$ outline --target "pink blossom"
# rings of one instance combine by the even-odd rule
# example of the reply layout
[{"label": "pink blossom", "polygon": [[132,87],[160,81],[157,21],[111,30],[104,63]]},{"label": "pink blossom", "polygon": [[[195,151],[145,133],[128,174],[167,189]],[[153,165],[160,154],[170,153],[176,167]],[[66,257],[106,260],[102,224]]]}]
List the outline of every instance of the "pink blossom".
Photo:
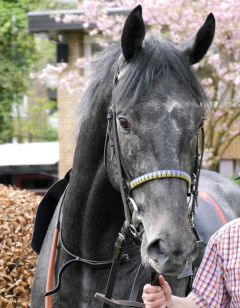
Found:
[{"label": "pink blossom", "polygon": [[81,68],[81,69],[85,68],[86,64],[86,59],[84,58],[78,58],[75,63],[76,67]]},{"label": "pink blossom", "polygon": [[[148,32],[152,33],[156,36],[163,37],[170,40],[178,46],[182,44],[185,40],[194,35],[203,23],[210,12],[213,12],[216,19],[216,32],[213,44],[207,54],[202,61],[193,67],[195,71],[201,73],[202,79],[202,84],[209,100],[208,109],[208,113],[209,119],[215,123],[223,114],[228,109],[228,120],[234,115],[230,112],[232,107],[240,107],[240,33],[239,29],[240,19],[240,1],[234,0],[200,0],[196,1],[188,0],[171,0],[167,1],[159,0],[152,1],[146,0],[141,1],[143,9],[143,17],[148,26]],[[79,16],[75,15],[64,16],[56,15],[54,18],[56,22],[63,22],[68,23],[81,22],[85,28],[94,25],[89,31],[90,35],[95,36],[101,33],[100,37],[96,38],[97,42],[103,46],[107,45],[109,41],[117,41],[120,39],[123,26],[126,17],[119,14],[108,14],[107,10],[115,8],[129,9],[130,10],[137,5],[136,0],[116,0],[110,1],[98,0],[94,1],[84,0],[79,2],[79,9],[85,13]],[[82,86],[83,78],[71,74],[62,81],[64,86],[72,93],[75,86],[78,91]],[[227,140],[231,136],[237,131],[233,124],[230,131],[227,122],[217,126],[216,130],[223,132],[223,140]],[[210,166],[214,160],[218,160],[218,157],[213,157],[214,142],[208,146],[205,152],[205,166]],[[45,76],[51,73],[61,75],[59,68],[47,67],[44,73]],[[83,69],[84,63],[80,59],[76,61],[77,70]],[[235,122],[240,121],[237,118]]]},{"label": "pink blossom", "polygon": [[225,113],[225,112],[221,110],[217,110],[214,114],[214,117],[218,118],[222,117]]}]

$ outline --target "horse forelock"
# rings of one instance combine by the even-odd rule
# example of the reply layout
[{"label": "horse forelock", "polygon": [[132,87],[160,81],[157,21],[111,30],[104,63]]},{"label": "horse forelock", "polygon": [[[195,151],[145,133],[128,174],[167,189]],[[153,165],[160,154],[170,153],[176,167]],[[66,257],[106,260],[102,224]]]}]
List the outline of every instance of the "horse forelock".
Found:
[{"label": "horse forelock", "polygon": [[204,92],[188,61],[182,53],[171,43],[165,40],[157,40],[151,37],[146,37],[143,43],[143,48],[139,50],[129,62],[123,67],[124,73],[121,77],[122,81],[114,92],[114,101],[120,101],[124,103],[127,108],[132,106],[143,97],[147,97],[152,91],[154,86],[154,82],[156,79],[161,78],[161,89],[169,89],[169,81],[173,75],[175,79],[182,84],[186,91],[188,91],[197,103],[203,103],[207,100]]},{"label": "horse forelock", "polygon": [[[207,101],[206,96],[199,82],[188,61],[179,49],[177,49],[171,42],[164,40],[158,40],[151,37],[146,37],[143,43],[143,47],[135,54],[131,60],[123,65],[124,72],[121,77],[122,81],[115,89],[113,95],[113,100],[123,102],[127,108],[132,106],[141,98],[148,95],[152,90],[155,78],[161,77],[162,88],[169,88],[169,84],[170,76],[174,74],[175,77],[199,104]],[[92,67],[88,86],[82,98],[78,112],[82,119],[83,117],[91,112],[96,104],[100,104],[102,100],[106,100],[111,101],[112,97],[113,83],[114,76],[119,64],[119,58],[121,54],[121,47],[119,43],[114,43],[102,51],[97,53],[92,63]]]}]

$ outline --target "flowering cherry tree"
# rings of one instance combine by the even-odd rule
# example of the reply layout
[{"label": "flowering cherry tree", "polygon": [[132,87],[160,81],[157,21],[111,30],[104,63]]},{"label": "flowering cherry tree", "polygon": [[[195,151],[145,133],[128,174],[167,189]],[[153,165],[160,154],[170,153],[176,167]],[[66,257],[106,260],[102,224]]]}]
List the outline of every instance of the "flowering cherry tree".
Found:
[{"label": "flowering cherry tree", "polygon": [[[146,23],[148,25],[149,31],[160,37],[165,37],[180,46],[195,33],[203,23],[209,13],[212,12],[216,19],[216,34],[212,48],[201,62],[194,67],[197,72],[207,93],[209,101],[207,108],[207,129],[205,146],[206,148],[204,163],[207,168],[214,170],[218,170],[219,163],[224,154],[229,146],[236,138],[240,138],[240,33],[239,29],[240,19],[240,1],[232,0],[227,0],[223,1],[219,0],[200,0],[196,1],[190,0],[181,0],[177,1],[173,0],[166,1],[160,0],[151,1],[147,0],[142,0],[141,3],[143,7],[143,16]],[[85,13],[78,15],[67,15],[63,16],[57,15],[53,17],[57,21],[62,21],[66,23],[82,22],[84,27],[90,29],[90,35],[100,37],[99,43],[104,45],[108,41],[115,41],[119,40],[126,13],[139,3],[133,0],[106,1],[100,0],[94,1],[84,0],[79,2],[78,8]],[[120,8],[119,13],[113,12],[113,8]]]}]

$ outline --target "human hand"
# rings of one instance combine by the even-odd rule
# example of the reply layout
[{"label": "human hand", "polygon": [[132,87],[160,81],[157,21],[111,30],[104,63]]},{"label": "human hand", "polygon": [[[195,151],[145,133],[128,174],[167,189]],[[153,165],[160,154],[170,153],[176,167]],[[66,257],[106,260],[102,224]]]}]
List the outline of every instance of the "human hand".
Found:
[{"label": "human hand", "polygon": [[143,294],[142,298],[146,308],[163,308],[170,307],[172,293],[171,289],[166,281],[162,275],[160,275],[159,278],[159,286],[153,286],[149,284],[145,285],[143,290]]}]

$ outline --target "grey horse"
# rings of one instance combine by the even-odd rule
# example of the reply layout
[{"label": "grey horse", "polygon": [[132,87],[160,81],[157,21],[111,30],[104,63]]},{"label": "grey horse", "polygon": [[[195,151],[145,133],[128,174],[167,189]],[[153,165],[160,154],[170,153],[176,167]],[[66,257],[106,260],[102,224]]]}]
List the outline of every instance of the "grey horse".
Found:
[{"label": "grey horse", "polygon": [[[73,166],[68,187],[62,206],[61,215],[61,233],[63,242],[69,251],[85,259],[102,261],[112,259],[115,240],[125,219],[118,179],[115,157],[112,152],[111,142],[105,143],[107,124],[107,115],[112,105],[116,107],[118,140],[122,159],[126,168],[133,178],[158,170],[181,170],[193,177],[196,160],[197,137],[199,130],[203,125],[205,95],[190,66],[200,61],[206,53],[212,42],[215,29],[215,19],[211,13],[195,36],[177,48],[168,41],[146,36],[141,6],[137,6],[128,16],[123,29],[121,43],[114,44],[99,54],[95,62],[93,75],[80,106],[81,118]],[[129,299],[133,283],[140,264],[143,264],[142,274],[146,276],[139,288],[138,300],[140,301],[143,284],[148,281],[148,269],[152,268],[156,271],[167,275],[175,294],[185,295],[189,279],[188,275],[182,275],[196,259],[199,253],[195,235],[189,220],[188,198],[186,181],[181,178],[171,177],[147,182],[132,190],[132,197],[137,205],[143,231],[141,244],[135,242],[129,234],[122,252],[127,258],[121,262],[114,288],[113,299]],[[53,296],[53,307],[90,308],[103,306],[94,296],[96,292],[104,293],[110,269],[108,265],[96,267],[80,263],[74,263],[65,270],[61,280],[61,287]],[[209,194],[228,220],[240,215],[240,189],[231,181],[216,173],[201,170],[199,190]],[[44,307],[44,298],[50,254],[54,229],[60,210],[59,202],[47,232],[39,257],[32,290],[32,308]],[[205,240],[221,225],[209,222],[210,212],[209,207],[202,206],[203,200],[199,197],[196,212],[196,223],[204,237],[204,230],[208,230]],[[70,258],[59,244],[57,252],[55,272],[55,281],[60,268]],[[119,69],[118,82],[114,85],[114,79]]]}]

